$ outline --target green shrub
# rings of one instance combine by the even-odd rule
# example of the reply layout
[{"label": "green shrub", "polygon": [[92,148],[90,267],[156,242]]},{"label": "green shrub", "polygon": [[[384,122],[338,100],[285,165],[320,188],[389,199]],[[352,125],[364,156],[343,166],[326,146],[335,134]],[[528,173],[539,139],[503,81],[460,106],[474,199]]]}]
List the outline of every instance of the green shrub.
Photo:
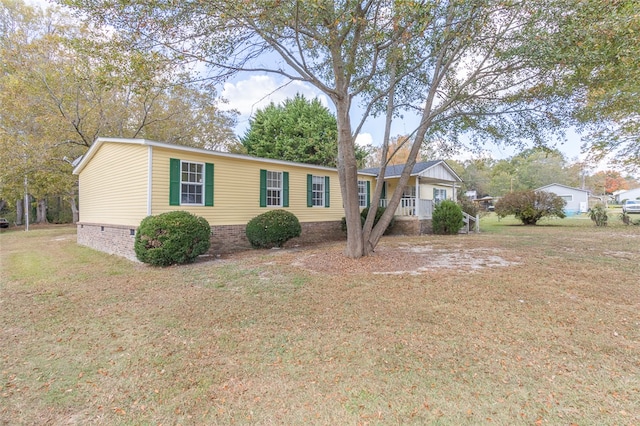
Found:
[{"label": "green shrub", "polygon": [[606,226],[608,221],[608,216],[607,211],[605,206],[601,204],[597,204],[592,208],[590,208],[588,212],[589,216],[594,223],[598,226]]},{"label": "green shrub", "polygon": [[[385,207],[379,207],[377,208],[373,226],[377,224],[381,217],[384,213],[386,209]],[[365,221],[369,211],[369,207],[367,207],[362,210],[360,215],[361,219],[361,226],[364,226]],[[395,218],[392,218],[384,232],[386,234],[392,229],[395,223]],[[341,223],[341,228],[343,232],[347,232],[346,218],[342,216]]]},{"label": "green shrub", "polygon": [[301,232],[301,226],[299,221],[295,215],[287,210],[272,210],[255,217],[249,221],[246,227],[246,237],[254,248],[263,248],[280,247],[287,241],[292,238],[300,236]]},{"label": "green shrub", "polygon": [[193,262],[198,256],[207,252],[210,246],[210,237],[211,229],[209,224],[204,218],[195,216],[185,211],[174,211],[153,216],[149,216],[142,220],[135,237],[134,249],[138,259],[142,262],[157,266],[166,266]]},{"label": "green shrub", "polygon": [[478,215],[479,211],[477,204],[472,201],[469,197],[463,196],[459,198],[458,203],[461,208],[463,212],[473,217],[475,217]]},{"label": "green shrub", "polygon": [[541,218],[555,216],[562,218],[566,217],[564,210],[566,203],[562,198],[550,192],[529,190],[509,193],[502,197],[495,205],[495,213],[501,218],[509,215],[513,215],[525,225],[535,225]]},{"label": "green shrub", "polygon": [[458,233],[458,232],[464,225],[462,210],[458,204],[451,200],[445,200],[435,205],[435,207],[432,215],[432,220],[433,232],[436,234],[453,235]]}]

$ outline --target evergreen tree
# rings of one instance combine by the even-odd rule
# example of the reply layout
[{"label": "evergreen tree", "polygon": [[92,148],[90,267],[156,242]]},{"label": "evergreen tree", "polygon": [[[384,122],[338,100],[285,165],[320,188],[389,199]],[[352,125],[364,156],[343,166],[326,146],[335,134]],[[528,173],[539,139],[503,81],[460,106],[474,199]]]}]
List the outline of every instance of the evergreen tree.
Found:
[{"label": "evergreen tree", "polygon": [[322,105],[318,99],[307,100],[302,94],[297,94],[294,99],[289,99],[280,105],[270,104],[266,108],[259,110],[251,120],[249,129],[241,140],[242,145],[249,155],[334,167],[336,166],[337,152],[337,124],[336,119],[327,108]]}]

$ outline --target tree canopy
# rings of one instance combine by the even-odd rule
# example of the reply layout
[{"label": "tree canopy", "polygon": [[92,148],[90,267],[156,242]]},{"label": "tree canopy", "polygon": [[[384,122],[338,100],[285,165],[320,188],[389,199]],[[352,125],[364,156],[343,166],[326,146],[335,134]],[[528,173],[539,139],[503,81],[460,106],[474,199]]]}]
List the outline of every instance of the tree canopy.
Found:
[{"label": "tree canopy", "polygon": [[448,162],[463,180],[461,193],[468,191],[476,191],[478,197],[489,196],[500,197],[515,191],[531,190],[554,183],[590,190],[592,194],[603,195],[607,194],[611,195],[614,191],[640,187],[640,181],[630,175],[624,175],[615,170],[593,171],[584,162],[569,162],[558,150],[534,149],[526,149],[508,158],[499,160],[487,158],[480,158],[459,162],[448,160]]},{"label": "tree canopy", "polygon": [[570,2],[571,10],[561,15],[558,24],[559,31],[549,38],[549,48],[545,49],[563,77],[562,84],[565,90],[577,92],[579,101],[575,104],[574,116],[587,132],[583,148],[595,161],[606,157],[630,171],[640,170],[640,76],[640,4],[640,0],[620,0],[604,2],[599,0],[586,0],[578,2]]},{"label": "tree canopy", "polygon": [[[307,100],[303,95],[298,94],[295,98],[286,100],[282,105],[276,105],[272,103],[263,109],[257,111],[250,121],[248,130],[241,140],[242,145],[247,154],[265,158],[273,158],[331,167],[335,167],[338,153],[337,144],[337,123],[334,115],[316,99]],[[356,148],[356,155],[362,164],[367,154],[366,150]]]},{"label": "tree canopy", "polygon": [[14,201],[23,197],[25,177],[28,183],[27,191],[37,199],[53,195],[66,195],[75,207],[76,178],[71,173],[71,162],[84,153],[97,137],[143,137],[204,148],[222,147],[233,139],[234,114],[220,112],[214,91],[191,83],[192,76],[159,52],[129,50],[117,36],[77,21],[68,13],[53,6],[44,10],[26,5],[23,1],[0,0],[0,55],[2,62],[0,77],[0,148],[3,166],[0,170],[0,198]]}]

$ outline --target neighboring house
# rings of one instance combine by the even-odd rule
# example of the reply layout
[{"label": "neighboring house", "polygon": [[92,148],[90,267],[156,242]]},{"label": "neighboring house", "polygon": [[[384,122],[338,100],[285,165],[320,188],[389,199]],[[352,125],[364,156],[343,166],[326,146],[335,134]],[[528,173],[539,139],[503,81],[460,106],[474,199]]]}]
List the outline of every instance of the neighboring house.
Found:
[{"label": "neighboring house", "polygon": [[556,194],[567,202],[564,210],[568,217],[569,216],[577,215],[581,213],[586,213],[589,208],[589,191],[560,184],[554,184],[547,185],[536,189],[536,191],[544,191]]},{"label": "neighboring house", "polygon": [[620,193],[616,195],[616,201],[620,203],[622,203],[626,200],[633,200],[640,199],[640,188],[636,188],[634,189],[628,190]]},{"label": "neighboring house", "polygon": [[[448,199],[455,201],[462,180],[446,162],[441,160],[416,163],[411,171],[410,178],[400,203],[395,213],[394,233],[399,233],[411,235],[429,233],[431,232],[431,222],[434,205],[440,201]],[[387,195],[391,196],[398,184],[404,165],[387,166],[385,173],[384,182],[380,205],[386,207],[388,202]],[[381,168],[367,168],[359,171],[363,173],[378,176]]]},{"label": "neighboring house", "polygon": [[464,195],[470,200],[473,201],[477,199],[477,191],[475,190],[469,190],[471,191],[466,191]]},{"label": "neighboring house", "polygon": [[[135,259],[133,246],[136,229],[145,217],[175,210],[186,210],[207,220],[212,228],[212,250],[218,252],[250,247],[245,235],[245,224],[254,217],[271,209],[283,208],[295,214],[302,224],[301,241],[319,241],[344,237],[340,225],[344,212],[337,170],[333,168],[206,150],[139,139],[98,138],[72,172],[79,176],[79,202],[78,243],[109,253]],[[376,174],[363,171],[359,174],[360,203],[362,208],[368,206],[375,183]],[[440,197],[447,196],[445,186],[438,189]]]}]

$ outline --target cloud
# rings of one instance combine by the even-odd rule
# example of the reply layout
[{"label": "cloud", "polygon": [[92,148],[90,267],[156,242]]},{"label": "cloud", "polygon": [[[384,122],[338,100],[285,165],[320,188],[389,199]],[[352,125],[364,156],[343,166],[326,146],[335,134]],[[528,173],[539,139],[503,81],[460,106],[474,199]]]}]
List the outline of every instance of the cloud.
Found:
[{"label": "cloud", "polygon": [[356,136],[355,143],[358,146],[365,147],[363,146],[372,145],[373,143],[373,138],[372,134],[368,133],[361,133]]},{"label": "cloud", "polygon": [[268,106],[270,102],[277,104],[281,103],[287,99],[292,98],[298,93],[302,94],[309,99],[317,98],[324,106],[328,106],[328,101],[326,96],[317,92],[313,87],[302,82],[294,81],[288,83],[285,81],[278,81],[274,77],[266,75],[254,75],[246,79],[237,81],[233,83],[225,83],[221,92],[221,96],[228,101],[220,107],[228,110],[234,109],[247,119],[258,110]]}]

